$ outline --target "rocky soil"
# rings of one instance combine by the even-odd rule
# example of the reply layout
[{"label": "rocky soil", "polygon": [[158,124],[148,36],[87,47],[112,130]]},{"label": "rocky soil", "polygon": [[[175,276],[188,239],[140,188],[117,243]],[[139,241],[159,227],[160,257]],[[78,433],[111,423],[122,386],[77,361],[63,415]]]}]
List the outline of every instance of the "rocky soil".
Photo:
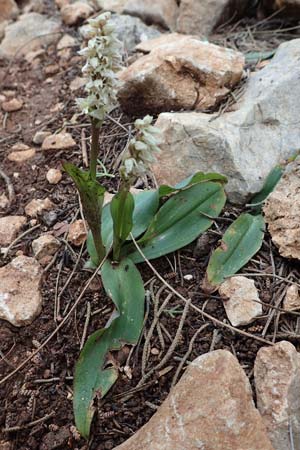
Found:
[{"label": "rocky soil", "polygon": [[[299,98],[300,94],[300,2],[296,0],[229,1],[193,0],[54,0],[2,0],[0,7],[0,411],[0,450],[104,449],[165,450],[294,450],[300,448],[300,276],[300,156]],[[120,351],[112,357],[120,372],[119,381],[96,407],[97,412],[89,442],[82,439],[75,428],[72,410],[72,385],[74,364],[88,335],[105,324],[113,309],[97,276],[85,291],[92,272],[83,269],[87,256],[85,245],[87,229],[74,185],[62,170],[62,161],[71,161],[85,168],[90,144],[90,128],[87,118],[79,114],[74,100],[83,94],[82,59],[76,52],[84,45],[86,20],[103,10],[113,11],[112,19],[124,48],[124,68],[120,73],[119,105],[106,120],[100,135],[99,177],[109,192],[105,201],[110,200],[118,185],[116,161],[130,137],[134,118],[147,113],[154,115],[163,138],[158,164],[152,168],[157,181],[173,184],[199,170],[221,172],[228,177],[227,193],[230,201],[213,227],[187,248],[152,262],[165,283],[145,264],[140,266],[147,291],[147,314],[142,339],[133,352]],[[260,190],[269,171],[278,163],[285,163],[285,173],[263,208],[268,229],[261,250],[239,274],[225,281],[215,293],[208,295],[201,289],[208,259],[228,226],[246,207],[248,199]],[[135,188],[148,188],[154,181],[149,179],[147,186],[140,182]],[[168,284],[177,290],[181,297],[172,293]]]}]

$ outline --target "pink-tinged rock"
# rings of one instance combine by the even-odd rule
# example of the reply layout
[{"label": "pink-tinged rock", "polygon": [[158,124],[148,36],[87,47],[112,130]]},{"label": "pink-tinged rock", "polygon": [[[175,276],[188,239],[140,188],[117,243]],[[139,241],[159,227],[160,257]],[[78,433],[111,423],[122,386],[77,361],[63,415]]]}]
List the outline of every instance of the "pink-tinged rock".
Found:
[{"label": "pink-tinged rock", "polygon": [[32,247],[35,258],[39,261],[41,265],[47,265],[50,260],[52,256],[56,253],[60,246],[60,241],[50,234],[45,234],[32,241]]},{"label": "pink-tinged rock", "polygon": [[44,198],[46,199],[34,199],[29,202],[25,207],[25,214],[31,217],[36,217],[44,211],[53,209],[55,206],[52,201],[48,198]]},{"label": "pink-tinged rock", "polygon": [[15,162],[20,163],[25,162],[33,158],[36,154],[36,150],[33,148],[27,148],[29,149],[18,151],[14,151],[8,154],[7,159],[13,162]]},{"label": "pink-tinged rock", "polygon": [[86,241],[87,235],[87,228],[85,222],[81,219],[79,219],[72,223],[69,228],[68,232],[68,236],[67,238],[69,242],[75,246],[80,246]]},{"label": "pink-tinged rock", "polygon": [[285,297],[283,303],[283,308],[287,311],[291,311],[300,309],[300,292],[297,285],[293,284],[288,286]]},{"label": "pink-tinged rock", "polygon": [[19,99],[15,98],[12,99],[7,101],[5,101],[1,104],[2,108],[5,112],[14,112],[19,110],[22,109],[23,105],[23,101]]},{"label": "pink-tinged rock", "polygon": [[300,156],[295,161],[291,162],[287,167],[283,176],[273,191],[268,198],[263,209],[267,225],[273,241],[278,248],[281,255],[287,258],[291,258],[300,259],[300,173]]},{"label": "pink-tinged rock", "polygon": [[17,327],[23,326],[32,323],[34,319],[38,316],[41,311],[42,303],[42,298],[40,288],[42,277],[42,272],[41,267],[37,261],[33,258],[24,256],[20,256],[10,261],[12,262],[0,269],[0,318],[9,322],[13,325]]},{"label": "pink-tinged rock", "polygon": [[123,109],[131,114],[153,113],[163,111],[187,109],[201,111],[215,106],[227,95],[231,88],[239,82],[243,73],[244,57],[241,53],[205,42],[191,36],[187,36],[168,42],[157,46],[147,55],[143,56],[121,72],[119,76],[122,84],[118,94],[119,100]]},{"label": "pink-tinged rock", "polygon": [[16,18],[19,12],[19,8],[14,0],[1,0],[0,5],[0,23],[3,22],[7,20],[14,19]]},{"label": "pink-tinged rock", "polygon": [[73,148],[76,144],[70,133],[62,132],[60,133],[51,135],[46,137],[43,142],[42,145],[42,150],[47,151],[58,151],[60,150]]},{"label": "pink-tinged rock", "polygon": [[179,14],[177,22],[177,31],[187,34],[194,33],[202,36],[206,36],[212,33],[213,30],[218,26],[233,19],[236,20],[243,14],[249,2],[248,0],[181,0],[179,10]]},{"label": "pink-tinged rock", "polygon": [[124,7],[123,13],[141,18],[145,23],[150,24],[156,24],[168,29],[174,30],[176,26],[176,22],[178,14],[178,8],[176,0],[128,0]]},{"label": "pink-tinged rock", "polygon": [[94,10],[93,9],[89,4],[82,2],[79,2],[79,1],[72,4],[69,4],[65,6],[61,9],[61,13],[63,22],[67,25],[74,25],[86,19],[93,14]]},{"label": "pink-tinged rock", "polygon": [[[291,343],[286,341],[282,341],[273,346],[261,348],[258,353],[256,358],[254,370],[255,382],[257,398],[257,405],[267,429],[271,441],[275,450],[294,450],[300,448],[300,363],[299,354]],[[291,437],[293,440],[293,446],[290,442]]]},{"label": "pink-tinged rock", "polygon": [[3,246],[11,244],[13,241],[17,236],[27,221],[26,217],[22,216],[18,216],[16,215],[14,216],[8,216],[0,218],[0,245],[4,245]]},{"label": "pink-tinged rock", "polygon": [[219,288],[219,293],[224,299],[224,307],[228,318],[233,326],[240,326],[249,324],[258,316],[262,315],[262,307],[254,281],[242,276],[234,276],[223,282]]},{"label": "pink-tinged rock", "polygon": [[115,450],[258,450],[273,450],[261,418],[253,403],[251,387],[247,377],[236,358],[229,352],[225,350],[218,350],[201,356],[190,364],[181,379],[148,423],[144,426],[126,442],[115,448]]}]

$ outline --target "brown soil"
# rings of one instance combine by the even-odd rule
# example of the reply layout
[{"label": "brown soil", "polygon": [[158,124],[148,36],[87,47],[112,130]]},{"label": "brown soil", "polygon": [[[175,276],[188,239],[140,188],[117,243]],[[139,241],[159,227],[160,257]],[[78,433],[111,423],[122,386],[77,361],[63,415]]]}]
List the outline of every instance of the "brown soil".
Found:
[{"label": "brown soil", "polygon": [[[130,358],[131,378],[123,371],[128,354],[122,351],[115,356],[120,366],[120,377],[117,383],[98,407],[89,444],[79,437],[75,431],[72,407],[72,378],[74,366],[79,354],[88,301],[92,311],[87,333],[91,333],[105,324],[112,310],[112,305],[104,294],[99,280],[91,285],[71,317],[45,347],[0,388],[1,407],[0,418],[1,439],[10,442],[12,449],[32,450],[73,449],[111,449],[128,438],[147,421],[166,397],[181,359],[186,355],[191,338],[202,325],[208,324],[196,339],[186,363],[198,356],[214,349],[227,349],[234,353],[252,382],[254,359],[259,348],[265,344],[257,339],[262,337],[268,341],[287,339],[298,345],[300,335],[298,314],[286,314],[271,306],[280,306],[280,299],[290,282],[299,280],[300,267],[298,263],[282,259],[267,234],[261,250],[242,272],[252,274],[264,305],[264,315],[253,324],[241,329],[249,335],[226,328],[227,321],[220,297],[205,295],[201,287],[210,253],[228,225],[240,213],[239,209],[229,206],[206,234],[206,242],[194,243],[181,251],[152,262],[159,273],[184,296],[192,299],[193,304],[224,323],[222,327],[190,310],[185,321],[177,346],[164,368],[158,371],[138,390],[133,390],[141,379],[141,362],[143,353],[144,337]],[[78,113],[74,100],[78,93],[70,93],[69,82],[80,74],[81,60],[74,54],[70,61],[61,64],[54,47],[49,47],[34,67],[23,61],[15,61],[8,67],[3,64],[0,68],[0,77],[3,81],[1,90],[13,90],[16,96],[24,101],[24,108],[16,113],[0,116],[3,127],[0,138],[1,168],[10,178],[15,190],[15,201],[5,214],[23,214],[25,205],[33,198],[49,197],[56,205],[55,214],[43,214],[38,220],[40,227],[29,233],[12,248],[6,260],[2,258],[0,265],[7,264],[20,250],[26,255],[32,255],[31,241],[43,232],[59,228],[58,224],[68,223],[80,216],[77,195],[72,183],[64,173],[62,183],[56,186],[50,186],[44,177],[49,167],[59,168],[63,159],[82,165],[81,143],[83,135],[89,136],[89,125],[84,117],[73,118]],[[3,321],[0,324],[0,378],[8,374],[38,348],[58,325],[54,320],[54,309],[58,295],[72,272],[79,257],[79,250],[63,245],[52,264],[45,273],[43,284],[43,311],[31,326],[17,329]],[[291,38],[290,32],[274,33],[285,24],[271,21],[263,26],[267,37],[257,34],[259,24],[250,20],[221,31],[213,40],[246,50],[268,50],[278,46],[278,39]],[[6,156],[14,143],[23,142],[32,146],[32,137],[38,129],[57,130],[64,128],[70,132],[78,144],[76,150],[45,154],[37,147],[36,157],[27,163],[19,164],[9,162]],[[150,343],[151,352],[146,367],[146,372],[156,365],[167,351],[176,333],[184,305],[174,296],[160,318],[163,340],[156,328]],[[132,120],[117,110],[113,114],[114,121],[108,120],[102,131],[100,156],[109,172],[114,173],[113,163],[127,141],[128,134],[123,127],[129,129]],[[84,252],[60,301],[60,317],[64,317],[79,295],[91,274],[81,269],[87,256]],[[149,313],[144,333],[148,332],[153,319],[153,300],[161,304],[167,293],[167,289],[160,290],[162,285],[145,263],[139,268],[150,292]],[[102,180],[111,191],[117,187],[117,177]],[[45,73],[46,66],[58,64],[58,72],[50,76]],[[0,179],[1,192],[6,189],[4,181]],[[245,37],[250,24],[252,37]],[[193,275],[189,282],[184,275]]]}]

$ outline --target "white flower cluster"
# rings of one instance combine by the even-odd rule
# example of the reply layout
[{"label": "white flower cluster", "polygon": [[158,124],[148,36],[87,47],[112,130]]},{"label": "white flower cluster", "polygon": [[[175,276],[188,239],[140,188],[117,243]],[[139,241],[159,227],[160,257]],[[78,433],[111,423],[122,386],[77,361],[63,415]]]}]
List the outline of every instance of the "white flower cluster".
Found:
[{"label": "white flower cluster", "polygon": [[160,152],[158,145],[160,144],[160,140],[159,136],[161,132],[158,128],[152,125],[153,117],[148,115],[143,118],[135,121],[134,125],[137,131],[137,132],[134,138],[130,140],[128,147],[123,157],[123,162],[120,169],[120,174],[123,179],[132,181],[139,177],[143,177],[150,172],[151,165],[157,160],[155,154]]},{"label": "white flower cluster", "polygon": [[116,93],[118,84],[118,80],[115,73],[121,69],[121,43],[117,38],[115,33],[113,24],[110,22],[111,14],[108,12],[98,16],[97,18],[88,20],[88,25],[85,29],[85,36],[89,39],[88,46],[78,53],[86,57],[87,61],[82,71],[87,80],[85,90],[88,95],[86,98],[76,100],[79,106],[83,112],[100,121],[103,121],[105,115],[111,111],[116,103]]}]

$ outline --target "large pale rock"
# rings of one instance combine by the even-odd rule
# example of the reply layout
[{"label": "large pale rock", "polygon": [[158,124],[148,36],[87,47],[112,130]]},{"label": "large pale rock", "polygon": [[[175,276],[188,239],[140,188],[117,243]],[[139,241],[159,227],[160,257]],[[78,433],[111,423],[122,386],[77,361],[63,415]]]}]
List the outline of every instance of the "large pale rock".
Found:
[{"label": "large pale rock", "polygon": [[283,307],[286,311],[290,311],[299,310],[300,308],[300,293],[297,284],[293,284],[288,286],[285,297],[283,303]]},{"label": "large pale rock", "polygon": [[278,246],[280,254],[285,257],[300,259],[300,174],[300,156],[295,161],[289,164],[286,169],[285,173],[275,189],[268,198],[264,208],[265,219],[268,225],[268,229],[272,237],[273,242]]},{"label": "large pale rock", "polygon": [[218,26],[234,18],[236,20],[243,14],[249,2],[248,0],[181,0],[178,19],[177,22],[177,31],[188,34],[194,33],[200,35],[208,35]]},{"label": "large pale rock", "polygon": [[47,16],[36,13],[29,13],[21,15],[18,21],[7,26],[5,32],[5,36],[0,46],[0,57],[10,58],[15,56],[16,53],[19,57],[23,56],[32,51],[38,50],[44,46],[56,42],[60,36],[59,31],[61,31],[61,27],[60,22],[53,18],[48,18]]},{"label": "large pale rock", "polygon": [[173,30],[175,29],[178,12],[178,8],[176,0],[128,0],[124,8],[123,13],[131,15],[136,16],[142,19],[145,23],[150,24],[156,24],[168,29]]},{"label": "large pale rock", "polygon": [[294,20],[300,20],[300,0],[261,0],[261,8],[265,13],[266,15],[270,15],[276,12],[279,16],[289,17]]},{"label": "large pale rock", "polygon": [[114,450],[258,450],[272,450],[273,448],[267,436],[260,416],[253,403],[250,383],[235,357],[230,352],[223,350],[218,350],[199,357],[191,363],[179,382],[149,422],[127,441]]},{"label": "large pale rock", "polygon": [[232,202],[243,202],[252,194],[259,192],[270,170],[283,159],[290,157],[299,150],[300,129],[295,119],[300,113],[300,104],[298,100],[300,96],[300,67],[298,63],[300,56],[300,38],[282,44],[271,62],[261,71],[250,76],[246,86],[244,96],[238,105],[236,111],[224,113],[221,116],[197,113],[165,113],[160,115],[156,124],[162,131],[162,151],[158,158],[160,162],[154,169],[158,182],[172,185],[198,171],[216,171],[228,176],[229,180],[226,190]]},{"label": "large pale rock", "polygon": [[41,265],[33,258],[23,256],[19,256],[11,261],[11,263],[1,268],[0,269],[0,318],[8,321],[13,325],[18,327],[29,324],[37,317],[41,310],[42,302],[42,298],[40,290],[42,275]]},{"label": "large pale rock", "polygon": [[16,215],[14,216],[8,216],[0,218],[0,246],[3,245],[3,246],[11,244],[27,221],[26,217],[22,216],[18,216]]},{"label": "large pale rock", "polygon": [[[257,405],[267,429],[270,438],[275,450],[292,450],[300,448],[300,362],[299,355],[293,345],[286,341],[282,341],[271,347],[265,347],[259,350],[256,358],[254,370],[257,399]],[[293,436],[293,447],[290,441],[290,436]]]},{"label": "large pale rock", "polygon": [[15,1],[13,0],[1,0],[0,5],[0,23],[5,21],[7,20],[14,19],[18,16],[19,9]]},{"label": "large pale rock", "polygon": [[138,114],[150,112],[151,113],[169,110],[190,109],[204,110],[216,105],[242,77],[244,62],[244,58],[241,53],[198,40],[192,36],[187,36],[177,39],[176,34],[173,42],[162,44],[153,49],[149,54],[142,57],[120,73],[120,78],[123,83],[119,91],[119,98],[121,105],[125,111]]},{"label": "large pale rock", "polygon": [[128,0],[96,0],[98,5],[99,6],[101,10],[115,12],[121,14],[124,10],[124,8]]},{"label": "large pale rock", "polygon": [[228,279],[219,287],[219,292],[221,296],[227,298],[224,302],[224,307],[228,318],[233,326],[237,326],[246,325],[252,322],[258,316],[262,315],[262,307],[254,281],[242,276],[236,276]]}]

